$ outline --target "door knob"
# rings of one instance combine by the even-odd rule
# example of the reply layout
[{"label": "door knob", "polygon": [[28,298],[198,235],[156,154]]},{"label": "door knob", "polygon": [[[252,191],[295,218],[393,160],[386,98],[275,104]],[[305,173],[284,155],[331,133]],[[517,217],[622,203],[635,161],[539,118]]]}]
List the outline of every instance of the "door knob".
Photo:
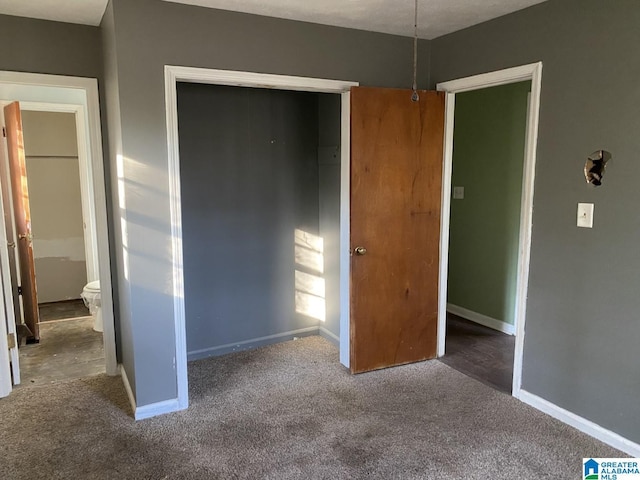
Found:
[{"label": "door knob", "polygon": [[23,239],[27,239],[28,242],[31,242],[33,238],[32,234],[30,233],[26,233],[28,234],[20,234],[19,233],[18,238],[22,240]]},{"label": "door knob", "polygon": [[367,251],[365,247],[359,246],[354,248],[354,253],[357,255],[365,255]]}]

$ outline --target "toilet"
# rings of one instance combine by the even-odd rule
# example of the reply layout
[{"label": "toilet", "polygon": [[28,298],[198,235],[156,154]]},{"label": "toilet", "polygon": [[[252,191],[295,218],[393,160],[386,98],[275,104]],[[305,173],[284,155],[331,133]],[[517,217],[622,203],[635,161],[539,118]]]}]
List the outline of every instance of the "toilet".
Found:
[{"label": "toilet", "polygon": [[101,308],[100,281],[91,281],[83,288],[82,299],[92,315],[94,322],[93,330],[97,332],[103,332],[103,324]]}]

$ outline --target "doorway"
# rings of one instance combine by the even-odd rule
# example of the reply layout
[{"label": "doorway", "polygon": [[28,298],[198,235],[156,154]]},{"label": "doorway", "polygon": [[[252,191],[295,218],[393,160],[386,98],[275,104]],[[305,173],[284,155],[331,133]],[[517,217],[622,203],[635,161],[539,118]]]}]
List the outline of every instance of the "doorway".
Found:
[{"label": "doorway", "polygon": [[[28,102],[22,102],[21,107],[26,173],[26,185],[24,189],[27,194],[30,214],[39,318],[37,342],[19,338],[22,384],[41,384],[93,375],[106,372],[100,317],[92,317],[88,305],[97,313],[94,298],[87,296],[87,306],[82,296],[86,285],[96,279],[94,265],[98,265],[90,234],[85,234],[90,206],[89,189],[82,182],[75,114],[71,112],[46,111],[47,105],[32,111]],[[12,284],[22,284],[17,275]],[[11,202],[5,202],[5,207],[11,207]],[[4,169],[4,175],[13,173]],[[3,187],[11,182],[4,181]]]},{"label": "doorway", "polygon": [[[350,88],[358,83],[351,82],[262,74],[247,72],[235,72],[187,67],[165,66],[165,94],[167,113],[167,136],[171,185],[171,222],[172,226],[174,281],[173,287],[174,309],[176,321],[176,362],[179,408],[186,408],[188,403],[187,360],[187,339],[185,309],[185,286],[183,282],[183,255],[182,240],[183,236],[182,199],[180,180],[180,157],[178,123],[178,82],[241,87],[249,87],[278,90],[340,94],[340,150],[339,155],[340,189],[338,250],[339,264],[339,335],[340,359],[342,364],[349,366],[349,335],[344,333],[349,331],[349,211],[350,185],[349,181],[350,113]],[[291,232],[294,245],[304,243],[308,237],[301,232]],[[136,413],[136,418],[144,416],[144,412]]]},{"label": "doorway", "polygon": [[180,82],[178,86],[178,117],[180,154],[187,345],[189,361],[317,334],[337,345],[339,341],[339,316],[340,95]]},{"label": "doorway", "polygon": [[450,227],[447,303],[447,347],[443,362],[506,393],[511,393],[514,346],[514,324],[520,220],[520,201],[522,194],[522,174],[524,162],[527,107],[531,82],[520,82],[461,93],[456,98]]},{"label": "doorway", "polygon": [[[93,79],[10,72],[0,72],[0,99],[5,105],[18,101],[26,111],[36,113],[45,112],[70,115],[66,119],[75,126],[79,182],[82,197],[89,201],[82,203],[82,217],[83,239],[78,237],[62,246],[60,239],[45,243],[40,249],[43,254],[61,248],[70,248],[70,244],[84,249],[85,257],[83,264],[86,280],[100,280],[103,327],[104,333],[94,342],[96,351],[104,351],[99,368],[111,376],[118,373],[115,346],[115,338],[106,210],[106,202],[97,85],[97,81]],[[12,384],[21,384],[20,366],[16,326],[21,324],[22,314],[19,307],[22,301],[14,301],[9,266],[11,255],[6,241],[0,248],[4,299],[4,327],[0,333],[6,332],[8,338],[11,376],[2,379],[0,396],[10,394]],[[70,309],[75,317],[75,312],[86,313],[81,305],[73,305]],[[2,230],[11,225],[3,215]],[[93,324],[89,316],[83,316],[91,329]],[[75,272],[84,270],[75,265]],[[80,254],[76,253],[72,257],[78,259]],[[77,274],[76,283],[81,281]],[[77,291],[77,285],[70,288]],[[72,334],[63,334],[65,338]]]},{"label": "doorway", "polygon": [[[448,324],[448,311],[451,315],[452,328],[463,329],[467,327],[466,336],[486,335],[498,329],[507,334],[515,333],[511,391],[512,396],[519,397],[521,387],[523,346],[531,239],[531,226],[537,135],[541,84],[542,64],[538,63],[438,84],[437,89],[447,92],[443,194],[441,250],[438,354],[440,358],[446,354],[445,344]],[[452,184],[454,176],[454,134],[457,97],[465,93],[507,85],[516,85],[511,89],[526,88],[530,82],[530,92],[526,106],[524,145],[525,154],[520,183],[517,178],[505,182],[506,188],[517,189],[511,195],[518,210],[510,215],[510,237],[518,241],[510,241],[509,275],[502,275],[503,290],[502,305],[503,318],[499,319],[453,304],[448,304],[450,287],[455,301],[469,294],[468,290],[473,281],[465,282],[464,264],[459,273],[454,271],[456,258],[450,264],[450,246],[457,242],[461,245],[476,239],[464,237],[464,230],[457,232],[458,225],[451,226],[452,214],[459,210],[457,217],[464,217],[464,208],[460,209],[451,202],[463,202],[467,191],[466,185]],[[478,167],[478,163],[473,164],[475,151],[472,145],[467,156],[471,159],[471,169]],[[475,182],[471,176],[467,181],[472,187],[471,192],[477,191]],[[473,323],[465,325],[460,316],[472,317]],[[483,222],[471,212],[469,222]],[[505,278],[511,278],[510,287],[504,287]],[[486,303],[486,298],[478,298],[476,304]],[[480,321],[486,326],[475,326]],[[505,349],[511,348],[507,340]],[[489,324],[490,330],[482,330]],[[477,187],[489,188],[488,184]],[[486,225],[481,223],[480,227],[486,229]]]}]

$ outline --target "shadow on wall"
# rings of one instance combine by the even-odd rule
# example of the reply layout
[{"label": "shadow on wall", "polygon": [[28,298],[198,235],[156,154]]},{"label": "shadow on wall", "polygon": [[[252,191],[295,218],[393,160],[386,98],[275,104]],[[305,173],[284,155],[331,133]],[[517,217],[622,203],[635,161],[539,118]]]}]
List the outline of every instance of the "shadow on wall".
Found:
[{"label": "shadow on wall", "polygon": [[[118,154],[116,164],[118,201],[120,229],[124,260],[124,270],[123,274],[126,281],[130,282],[129,264],[134,256],[137,260],[145,260],[151,269],[163,272],[167,279],[161,286],[156,282],[159,277],[152,275],[144,275],[142,279],[149,280],[144,286],[150,290],[174,296],[174,278],[166,275],[166,269],[158,267],[168,265],[173,268],[173,244],[180,239],[167,235],[174,227],[168,218],[159,215],[153,216],[147,209],[143,212],[134,206],[139,199],[144,199],[145,204],[168,203],[167,191],[150,186],[156,183],[150,183],[148,178],[158,176],[150,172],[158,170],[133,159]],[[135,229],[135,239],[144,239],[157,238],[159,233],[163,235],[162,247],[159,251],[150,244],[148,249],[140,247],[148,245],[140,241],[136,246],[132,246],[130,242],[132,228]],[[175,277],[182,279],[182,265],[175,265]],[[167,252],[159,256],[158,252]],[[135,279],[139,283],[141,279]]]},{"label": "shadow on wall", "polygon": [[[163,186],[168,184],[167,173],[156,167],[122,155],[116,155],[116,185],[118,212],[113,222],[119,223],[121,245],[121,270],[119,277],[121,304],[120,327],[123,361],[128,378],[135,393],[136,402],[138,406],[154,403],[159,399],[172,399],[177,397],[175,354],[174,283],[174,278],[182,279],[182,265],[173,266],[173,246],[176,240],[172,236],[172,224],[167,215],[169,198]],[[140,381],[140,379],[154,379],[151,381]]]}]

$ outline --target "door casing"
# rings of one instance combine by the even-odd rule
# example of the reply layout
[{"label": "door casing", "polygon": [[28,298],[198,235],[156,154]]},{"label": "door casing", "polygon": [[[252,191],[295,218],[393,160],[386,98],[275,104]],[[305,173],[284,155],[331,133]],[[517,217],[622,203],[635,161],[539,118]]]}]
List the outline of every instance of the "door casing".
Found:
[{"label": "door casing", "polygon": [[[219,85],[341,94],[341,169],[340,212],[340,362],[349,368],[349,270],[350,260],[349,256],[350,142],[350,87],[360,85],[356,82],[278,75],[165,65],[165,96],[170,192],[170,211],[172,242],[173,293],[176,351],[177,401],[166,403],[166,409],[152,411],[155,415],[188,408],[188,394],[186,328],[182,263],[182,232],[180,178],[180,164],[178,134],[177,82],[186,82]],[[146,412],[137,412],[133,396],[129,395],[137,419],[146,417]]]},{"label": "door casing", "polygon": [[515,315],[515,323],[516,335],[513,374],[512,395],[519,399],[521,391],[527,292],[528,286],[531,245],[531,234],[535,172],[542,73],[542,62],[530,64],[445,82],[437,84],[437,90],[446,92],[445,107],[445,135],[442,200],[440,252],[439,297],[438,320],[438,357],[445,355],[448,261],[449,230],[453,155],[455,94],[529,80],[531,84],[531,94],[529,98],[521,207]]},{"label": "door casing", "polygon": [[[118,367],[116,355],[114,315],[113,307],[107,219],[107,211],[99,104],[97,79],[40,74],[0,71],[0,101],[8,102],[17,100],[34,110],[57,111],[66,111],[75,113],[79,147],[79,157],[86,158],[86,170],[82,174],[89,198],[92,204],[87,213],[90,224],[87,229],[92,236],[92,250],[97,251],[97,261],[87,269],[98,267],[101,286],[102,307],[104,327],[105,366],[107,375],[118,375]],[[3,277],[8,274],[3,265],[2,272]]]}]

